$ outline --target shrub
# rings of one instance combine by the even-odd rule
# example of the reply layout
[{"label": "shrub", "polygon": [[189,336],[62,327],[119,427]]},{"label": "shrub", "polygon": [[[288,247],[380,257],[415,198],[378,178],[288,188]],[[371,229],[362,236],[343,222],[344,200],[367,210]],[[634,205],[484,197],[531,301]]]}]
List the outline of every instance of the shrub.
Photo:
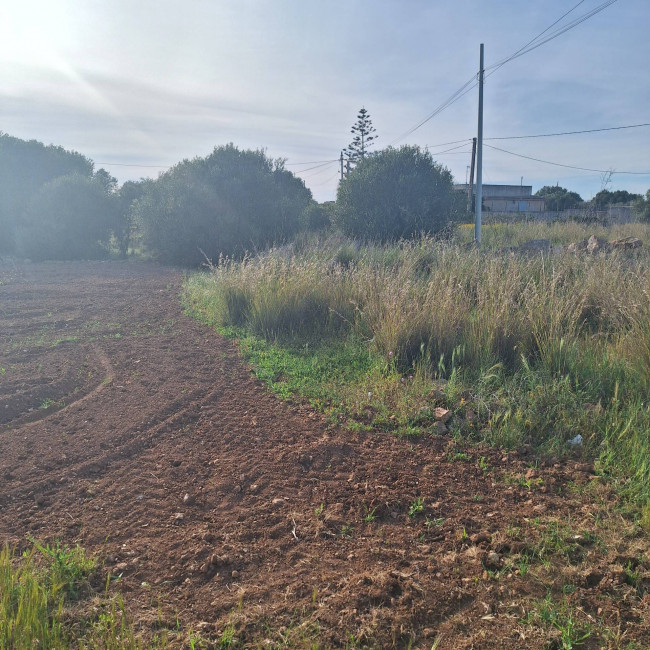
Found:
[{"label": "shrub", "polygon": [[107,246],[116,216],[116,204],[114,195],[107,194],[102,184],[94,179],[79,175],[72,175],[59,178],[43,186],[26,207],[23,220],[18,230],[19,249],[22,254],[32,259],[45,260],[99,259],[107,256]]},{"label": "shrub", "polygon": [[241,255],[247,250],[265,248],[274,243],[283,241],[301,229],[304,210],[311,204],[311,194],[302,181],[283,169],[282,162],[269,159],[263,151],[242,151],[231,144],[214,149],[208,157],[185,160],[160,176],[158,180],[147,186],[144,196],[135,203],[134,212],[142,228],[144,242],[160,261],[195,266],[205,261],[205,256],[215,260],[220,254]]},{"label": "shrub", "polygon": [[438,233],[451,221],[455,211],[455,200],[451,173],[433,160],[430,154],[416,146],[404,146],[398,149],[389,148],[362,160],[340,185],[337,197],[337,209],[334,216],[335,225],[349,236],[383,240],[392,240],[410,237],[419,233]]}]

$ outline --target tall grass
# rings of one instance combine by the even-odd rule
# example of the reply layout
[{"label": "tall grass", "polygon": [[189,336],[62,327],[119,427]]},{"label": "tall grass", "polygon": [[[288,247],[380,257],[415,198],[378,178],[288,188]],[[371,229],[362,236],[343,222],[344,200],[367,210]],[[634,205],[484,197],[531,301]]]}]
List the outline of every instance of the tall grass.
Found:
[{"label": "tall grass", "polygon": [[96,568],[96,563],[79,547],[72,548],[58,544],[52,546],[34,543],[33,547],[19,556],[6,546],[0,548],[0,649],[27,650],[35,647],[62,650],[69,648],[116,650],[125,648],[135,650],[167,647],[165,635],[155,637],[149,645],[137,638],[127,617],[121,598],[110,598],[98,608],[99,599],[95,598],[85,614],[82,599],[89,591],[88,578]]},{"label": "tall grass", "polygon": [[[225,259],[210,273],[191,277],[186,288],[193,308],[219,327],[235,326],[285,350],[306,344],[326,347],[348,340],[362,343],[376,361],[367,366],[365,379],[336,392],[348,394],[346,409],[353,421],[356,413],[373,413],[365,419],[375,426],[389,418],[416,432],[426,431],[436,399],[456,411],[457,432],[504,445],[530,444],[560,454],[571,451],[568,440],[582,434],[581,452],[601,457],[603,469],[628,482],[627,492],[642,501],[650,499],[646,454],[650,432],[647,392],[650,382],[650,277],[647,254],[578,255],[563,251],[529,256],[481,251],[454,243],[422,239],[390,246],[360,245],[352,241],[332,240],[272,252],[236,263]],[[493,238],[493,249],[541,237],[560,243],[587,237],[595,229],[578,224],[509,224],[485,228],[486,240]],[[650,228],[639,223],[595,233],[610,239],[633,235],[650,242]],[[479,419],[470,427],[464,415],[470,401]],[[445,398],[429,398],[432,385],[444,386]]]}]

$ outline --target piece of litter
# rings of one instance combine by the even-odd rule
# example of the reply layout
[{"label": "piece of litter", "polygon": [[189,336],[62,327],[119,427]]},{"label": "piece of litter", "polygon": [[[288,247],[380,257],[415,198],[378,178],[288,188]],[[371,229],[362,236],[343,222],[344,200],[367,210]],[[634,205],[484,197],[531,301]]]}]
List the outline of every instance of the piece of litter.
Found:
[{"label": "piece of litter", "polygon": [[579,434],[572,439],[568,441],[568,444],[573,446],[577,446],[581,445],[583,441],[583,437]]}]

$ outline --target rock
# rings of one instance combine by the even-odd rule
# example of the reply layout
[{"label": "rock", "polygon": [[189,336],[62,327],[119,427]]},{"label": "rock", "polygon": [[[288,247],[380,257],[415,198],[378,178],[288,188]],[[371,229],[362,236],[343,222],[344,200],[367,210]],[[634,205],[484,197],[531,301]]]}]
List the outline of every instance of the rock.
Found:
[{"label": "rock", "polygon": [[253,484],[249,486],[249,491],[254,494],[255,493],[259,490],[259,485],[257,484]]},{"label": "rock", "polygon": [[525,478],[528,480],[536,478],[537,474],[534,468],[528,468],[525,474]]},{"label": "rock", "polygon": [[280,498],[275,498],[272,500],[272,504],[275,505],[282,505],[285,503],[284,499]]},{"label": "rock", "polygon": [[437,407],[434,411],[434,417],[437,422],[445,423],[448,421],[452,414],[450,410],[441,407]]},{"label": "rock", "polygon": [[434,433],[441,435],[447,434],[448,433],[448,429],[444,422],[440,421],[436,421],[434,424],[433,429],[434,429]]},{"label": "rock", "polygon": [[588,239],[585,239],[578,242],[575,242],[568,245],[567,250],[569,252],[575,253],[582,252],[587,250]]},{"label": "rock", "polygon": [[512,249],[514,253],[515,252],[521,252],[525,253],[530,252],[535,252],[546,251],[550,250],[552,245],[549,239],[541,239],[535,239],[525,242],[518,246]]},{"label": "rock", "polygon": [[446,395],[442,390],[438,388],[435,388],[429,393],[428,398],[434,401],[443,401],[446,399]]},{"label": "rock", "polygon": [[193,496],[192,496],[188,493],[186,493],[183,498],[183,503],[187,505],[192,505],[195,501]]},{"label": "rock", "polygon": [[178,512],[174,514],[173,518],[174,522],[179,523],[181,523],[184,519],[184,514],[179,512]]},{"label": "rock", "polygon": [[642,242],[640,239],[633,237],[628,237],[619,239],[608,242],[610,243],[608,244],[613,248],[621,250],[632,250],[637,249],[642,247]]},{"label": "rock", "polygon": [[594,235],[592,235],[587,242],[586,252],[590,254],[595,254],[599,252],[603,252],[609,250],[609,243],[605,240]]},{"label": "rock", "polygon": [[485,558],[484,563],[486,567],[495,569],[500,567],[500,558],[499,554],[494,551],[489,551]]},{"label": "rock", "polygon": [[239,571],[235,570],[233,570],[230,577],[235,578],[239,577]]}]

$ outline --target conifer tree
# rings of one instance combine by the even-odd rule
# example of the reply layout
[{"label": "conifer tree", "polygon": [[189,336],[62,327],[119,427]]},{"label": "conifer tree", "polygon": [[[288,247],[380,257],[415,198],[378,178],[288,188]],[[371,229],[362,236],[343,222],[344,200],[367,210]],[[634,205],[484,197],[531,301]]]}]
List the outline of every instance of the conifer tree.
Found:
[{"label": "conifer tree", "polygon": [[368,112],[364,107],[358,112],[357,121],[351,128],[351,132],[354,136],[353,140],[344,151],[344,153],[350,163],[355,164],[366,157],[368,150],[374,143],[378,136],[373,134],[377,131],[373,126]]}]

